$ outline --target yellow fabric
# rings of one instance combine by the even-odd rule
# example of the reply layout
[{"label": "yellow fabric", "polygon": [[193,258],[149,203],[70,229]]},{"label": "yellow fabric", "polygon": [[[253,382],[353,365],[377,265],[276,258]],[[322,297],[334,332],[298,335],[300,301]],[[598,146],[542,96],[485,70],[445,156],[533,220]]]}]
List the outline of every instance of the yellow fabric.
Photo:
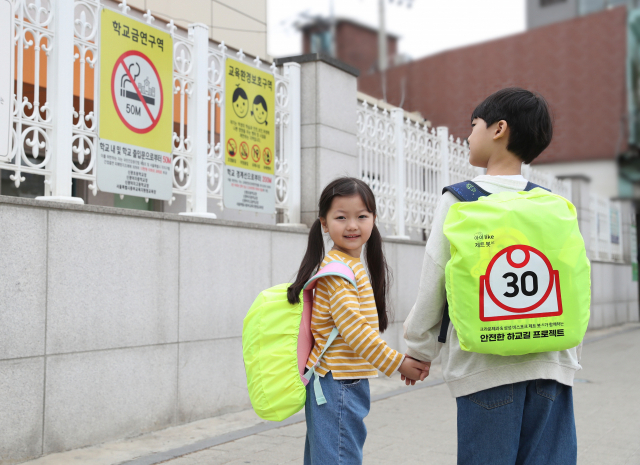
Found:
[{"label": "yellow fabric", "polygon": [[357,290],[347,280],[334,276],[320,278],[317,283],[313,307],[311,326],[315,344],[306,367],[311,368],[316,362],[333,328],[337,327],[340,334],[331,345],[321,360],[315,372],[322,376],[331,371],[335,379],[357,379],[377,377],[377,369],[389,376],[397,370],[403,359],[402,354],[390,348],[379,335],[379,324],[373,291],[364,267],[360,260],[338,251],[332,249],[324,258],[321,267],[332,261],[340,260],[352,269],[356,278]]}]

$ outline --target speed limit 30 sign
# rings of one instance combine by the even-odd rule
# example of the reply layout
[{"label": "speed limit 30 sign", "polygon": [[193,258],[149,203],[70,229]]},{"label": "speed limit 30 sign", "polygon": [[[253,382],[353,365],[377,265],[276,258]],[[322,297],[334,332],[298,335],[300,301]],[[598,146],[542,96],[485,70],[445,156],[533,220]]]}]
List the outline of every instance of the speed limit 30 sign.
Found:
[{"label": "speed limit 30 sign", "polygon": [[486,274],[480,277],[480,320],[485,321],[492,321],[557,316],[562,314],[562,305],[559,276],[559,272],[553,269],[549,260],[540,250],[524,245],[513,245],[502,250],[493,257],[487,269]]}]

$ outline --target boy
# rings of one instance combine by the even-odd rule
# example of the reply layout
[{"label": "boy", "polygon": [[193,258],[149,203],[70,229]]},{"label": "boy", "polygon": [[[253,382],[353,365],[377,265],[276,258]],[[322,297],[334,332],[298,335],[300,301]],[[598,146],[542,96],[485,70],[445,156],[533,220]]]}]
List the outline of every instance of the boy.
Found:
[{"label": "boy", "polygon": [[[457,402],[458,448],[458,464],[576,464],[577,447],[571,388],[575,371],[579,370],[580,347],[556,352],[546,352],[516,356],[504,356],[475,353],[461,350],[455,327],[449,323],[446,344],[438,343],[445,302],[445,266],[450,258],[450,244],[443,232],[443,225],[450,207],[459,200],[447,191],[441,198],[434,215],[431,234],[427,243],[417,300],[404,324],[404,337],[408,347],[407,355],[418,360],[429,362],[441,354],[443,376]],[[471,165],[488,169],[485,174],[472,180],[489,193],[524,191],[527,181],[521,174],[521,163],[529,164],[550,144],[552,136],[552,122],[546,102],[541,96],[520,88],[506,88],[490,96],[475,109],[472,115],[472,132],[468,139]]]}]

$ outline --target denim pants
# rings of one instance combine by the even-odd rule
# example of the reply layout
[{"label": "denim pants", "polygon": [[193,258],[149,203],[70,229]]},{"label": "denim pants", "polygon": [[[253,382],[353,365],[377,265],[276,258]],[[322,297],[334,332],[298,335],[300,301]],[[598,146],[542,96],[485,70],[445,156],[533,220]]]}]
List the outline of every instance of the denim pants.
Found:
[{"label": "denim pants", "polygon": [[361,465],[363,458],[363,448],[367,433],[364,420],[370,410],[370,395],[368,379],[355,380],[334,380],[331,371],[319,380],[327,403],[317,406],[313,384],[314,377],[307,386],[307,394],[305,406],[305,413],[307,429],[304,456],[304,465]]},{"label": "denim pants", "polygon": [[495,387],[457,398],[458,464],[471,465],[485,464],[490,465],[512,464],[523,465],[575,465],[577,461],[577,444],[572,395],[572,388],[551,380],[540,379]]}]

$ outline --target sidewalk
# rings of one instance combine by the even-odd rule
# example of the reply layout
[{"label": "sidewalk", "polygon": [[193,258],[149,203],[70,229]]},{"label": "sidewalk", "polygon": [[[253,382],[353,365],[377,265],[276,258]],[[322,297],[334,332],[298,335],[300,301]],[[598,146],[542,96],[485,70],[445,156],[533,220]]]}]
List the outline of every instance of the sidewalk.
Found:
[{"label": "sidewalk", "polygon": [[[250,410],[196,422],[136,438],[48,456],[25,463],[31,465],[59,465],[66,464],[101,465],[149,465],[160,463],[171,465],[260,464],[302,463],[306,427],[301,413],[281,424],[263,422]],[[640,324],[629,324],[625,326],[587,333],[583,353],[583,370],[577,373],[574,394],[580,465],[593,464],[640,465],[640,399],[638,395],[640,383]],[[441,377],[438,364],[434,366],[428,380],[411,388],[404,387],[398,379],[378,379],[371,382],[372,400],[371,412],[366,421],[368,430],[364,463],[368,465],[404,463],[411,464],[437,463],[444,465],[456,463],[456,405]]]}]

